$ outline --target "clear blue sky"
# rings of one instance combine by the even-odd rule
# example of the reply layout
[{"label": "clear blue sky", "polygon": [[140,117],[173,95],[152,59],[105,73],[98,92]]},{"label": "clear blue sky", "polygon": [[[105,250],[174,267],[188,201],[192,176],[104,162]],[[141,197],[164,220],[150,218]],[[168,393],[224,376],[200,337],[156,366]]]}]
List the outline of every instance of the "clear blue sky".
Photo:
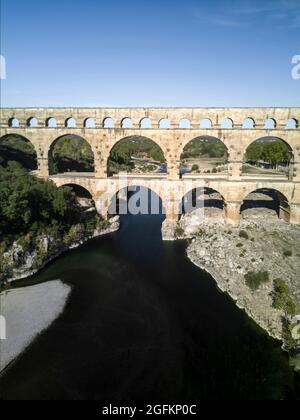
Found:
[{"label": "clear blue sky", "polygon": [[274,106],[300,106],[300,81],[291,79],[292,56],[300,53],[300,0],[212,0],[208,1],[184,0],[43,0],[1,0],[1,54],[5,56],[7,63],[7,79],[1,82],[1,106]]}]

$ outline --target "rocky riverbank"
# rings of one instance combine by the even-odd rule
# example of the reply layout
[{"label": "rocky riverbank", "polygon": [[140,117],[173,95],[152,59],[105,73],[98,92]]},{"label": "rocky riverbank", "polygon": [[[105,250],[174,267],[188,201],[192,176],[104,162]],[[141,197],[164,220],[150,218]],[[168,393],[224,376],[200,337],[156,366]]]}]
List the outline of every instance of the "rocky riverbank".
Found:
[{"label": "rocky riverbank", "polygon": [[276,210],[276,196],[262,191],[250,195],[243,206],[241,222],[238,228],[232,227],[225,223],[222,198],[216,193],[210,192],[198,196],[199,208],[183,216],[179,222],[166,220],[163,225],[162,230],[164,240],[189,239],[189,245],[187,251],[188,256],[193,263],[208,272],[213,276],[221,290],[228,293],[236,302],[239,307],[245,310],[252,319],[273,337],[283,341],[285,349],[295,356],[294,363],[300,372],[300,258],[300,227],[289,224],[279,219]]},{"label": "rocky riverbank", "polygon": [[[300,340],[296,340],[290,335],[298,321],[295,315],[300,314],[300,228],[281,221],[272,211],[266,211],[265,217],[254,218],[254,213],[244,217],[239,228],[233,228],[224,223],[218,211],[210,213],[203,221],[197,211],[182,218],[177,229],[181,237],[190,238],[190,243],[187,249],[187,255],[194,264],[204,269],[213,276],[221,290],[228,293],[236,302],[238,306],[246,311],[252,319],[273,337],[284,341],[286,347],[294,350],[300,347]],[[283,286],[283,292],[279,288]]]},{"label": "rocky riverbank", "polygon": [[101,221],[95,229],[88,231],[80,225],[75,225],[62,237],[47,235],[45,234],[37,235],[34,239],[25,237],[16,240],[9,249],[4,252],[0,253],[0,286],[18,280],[28,277],[36,273],[47,265],[51,261],[63,253],[69,250],[77,247],[81,245],[85,242],[93,238],[119,230],[119,216],[106,220]]}]

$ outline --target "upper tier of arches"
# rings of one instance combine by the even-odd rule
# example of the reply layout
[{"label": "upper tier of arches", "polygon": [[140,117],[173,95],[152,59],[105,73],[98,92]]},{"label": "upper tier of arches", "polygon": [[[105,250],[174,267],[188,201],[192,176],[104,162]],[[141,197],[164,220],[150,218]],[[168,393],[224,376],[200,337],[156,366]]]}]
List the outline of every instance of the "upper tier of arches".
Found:
[{"label": "upper tier of arches", "polygon": [[293,117],[278,121],[276,118],[268,116],[262,119],[255,118],[250,115],[237,122],[235,118],[228,116],[213,119],[209,116],[205,116],[193,119],[186,117],[175,119],[167,115],[160,118],[152,118],[146,115],[138,119],[127,116],[119,118],[115,118],[109,115],[102,119],[94,117],[93,115],[87,115],[79,118],[73,115],[67,116],[64,118],[57,118],[52,114],[43,119],[38,117],[38,115],[33,115],[27,118],[19,118],[17,114],[9,116],[6,122],[3,118],[2,125],[13,128],[72,128],[99,129],[103,128],[110,129],[183,129],[242,129],[246,130],[261,129],[271,130],[280,129],[292,130],[299,129],[299,118]]}]

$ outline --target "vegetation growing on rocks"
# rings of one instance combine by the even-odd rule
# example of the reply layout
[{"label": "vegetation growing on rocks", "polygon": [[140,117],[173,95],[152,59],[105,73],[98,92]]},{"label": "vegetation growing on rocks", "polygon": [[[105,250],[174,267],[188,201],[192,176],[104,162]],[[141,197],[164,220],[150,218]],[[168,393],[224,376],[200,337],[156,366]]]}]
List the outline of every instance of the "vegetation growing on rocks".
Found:
[{"label": "vegetation growing on rocks", "polygon": [[291,250],[285,250],[283,253],[284,257],[291,257],[293,254]]},{"label": "vegetation growing on rocks", "polygon": [[[202,224],[197,226],[196,232],[201,231],[201,235],[193,234],[193,239],[188,248],[188,256],[196,265],[207,270],[215,279],[220,289],[230,294],[240,308],[244,308],[249,315],[253,319],[273,337],[284,340],[287,349],[299,349],[300,343],[292,340],[290,326],[292,313],[300,314],[300,261],[297,251],[300,246],[300,228],[280,221],[276,214],[272,215],[267,209],[260,217],[251,218],[251,215],[241,221],[240,227],[228,229],[227,225],[209,216]],[[273,304],[274,296],[274,280],[279,278],[284,279],[290,293],[280,294],[283,309],[276,309]],[[247,232],[251,240],[241,240],[240,234],[241,230]],[[283,250],[291,250],[292,254],[289,258],[283,258]],[[189,228],[186,232],[191,230],[186,216],[185,221],[180,224]],[[195,220],[195,216],[189,219],[191,224]],[[291,302],[288,296],[292,297],[295,307]],[[286,326],[283,330],[283,320]],[[266,213],[269,217],[264,217]]]},{"label": "vegetation growing on rocks", "polygon": [[72,225],[80,220],[81,214],[80,209],[75,196],[70,188],[58,188],[50,181],[45,181],[32,176],[17,163],[13,162],[8,164],[7,168],[0,168],[0,232],[1,238],[5,238],[8,242],[17,237],[32,233],[66,231]]},{"label": "vegetation growing on rocks", "polygon": [[258,272],[249,272],[246,274],[245,275],[245,280],[248,287],[253,291],[255,291],[259,289],[259,287],[265,283],[269,282],[270,278],[269,277],[269,273],[265,271],[262,271]]},{"label": "vegetation growing on rocks", "polygon": [[184,234],[184,229],[179,226],[177,226],[175,231],[175,235],[177,238],[181,238]]},{"label": "vegetation growing on rocks", "polygon": [[241,230],[239,233],[239,237],[242,238],[246,239],[247,240],[249,239],[249,235],[248,234],[245,230]]},{"label": "vegetation growing on rocks", "polygon": [[294,326],[289,320],[283,318],[282,323],[282,333],[284,344],[285,349],[290,352],[291,356],[295,357],[295,354],[299,353],[299,342],[298,342],[293,338],[292,333]]},{"label": "vegetation growing on rocks", "polygon": [[285,311],[285,313],[293,317],[296,313],[296,305],[294,297],[292,295],[290,290],[288,286],[283,279],[279,278],[278,278],[274,280],[273,307],[277,309],[281,309]]},{"label": "vegetation growing on rocks", "polygon": [[110,223],[100,218],[95,211],[83,212],[74,193],[68,188],[58,188],[50,181],[45,181],[31,175],[16,162],[9,162],[6,168],[0,166],[0,285],[12,276],[14,270],[18,270],[23,266],[27,266],[31,270],[37,269],[46,262],[49,256],[57,254],[60,250],[64,250],[87,237],[91,237],[96,230],[107,229]]}]

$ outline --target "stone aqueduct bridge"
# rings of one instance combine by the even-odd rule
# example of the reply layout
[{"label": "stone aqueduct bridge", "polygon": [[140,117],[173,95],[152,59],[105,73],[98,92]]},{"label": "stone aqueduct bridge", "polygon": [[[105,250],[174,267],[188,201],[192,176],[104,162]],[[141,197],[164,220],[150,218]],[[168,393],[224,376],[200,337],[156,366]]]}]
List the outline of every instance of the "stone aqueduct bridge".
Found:
[{"label": "stone aqueduct bridge", "polygon": [[[1,116],[0,135],[17,134],[29,139],[35,148],[37,155],[39,176],[52,179],[59,186],[67,184],[78,184],[90,192],[96,203],[102,202],[101,213],[105,215],[111,198],[106,192],[110,189],[117,190],[121,187],[119,179],[107,176],[107,163],[111,150],[119,141],[130,136],[144,136],[154,141],[161,147],[167,162],[168,173],[166,175],[140,176],[130,177],[129,184],[150,187],[161,197],[166,211],[167,220],[176,220],[178,216],[178,204],[186,191],[185,187],[190,181],[191,175],[180,178],[180,157],[186,144],[196,137],[203,136],[210,136],[218,138],[226,145],[228,152],[228,175],[194,175],[194,181],[202,180],[206,187],[219,191],[225,201],[225,217],[228,222],[237,225],[240,219],[240,207],[247,195],[257,189],[266,188],[275,190],[284,196],[288,205],[289,219],[291,223],[300,224],[300,131],[299,127],[300,115],[300,108],[82,108],[1,108]],[[293,170],[289,179],[268,177],[257,175],[242,175],[243,158],[247,148],[253,141],[267,136],[278,137],[289,145],[293,154]],[[81,136],[89,143],[94,154],[95,173],[82,176],[59,175],[51,176],[49,172],[51,165],[51,151],[57,139],[70,134]],[[200,123],[204,118],[211,122],[211,128],[202,128]],[[243,123],[247,118],[253,121],[253,128],[243,128]],[[287,128],[287,120],[294,120],[294,128]],[[106,128],[108,119],[114,123],[114,127]],[[272,128],[266,128],[265,122],[269,120],[273,124]],[[222,123],[225,118],[229,124],[225,129]],[[87,125],[92,118],[95,126]],[[170,126],[164,125],[168,119]]]}]

